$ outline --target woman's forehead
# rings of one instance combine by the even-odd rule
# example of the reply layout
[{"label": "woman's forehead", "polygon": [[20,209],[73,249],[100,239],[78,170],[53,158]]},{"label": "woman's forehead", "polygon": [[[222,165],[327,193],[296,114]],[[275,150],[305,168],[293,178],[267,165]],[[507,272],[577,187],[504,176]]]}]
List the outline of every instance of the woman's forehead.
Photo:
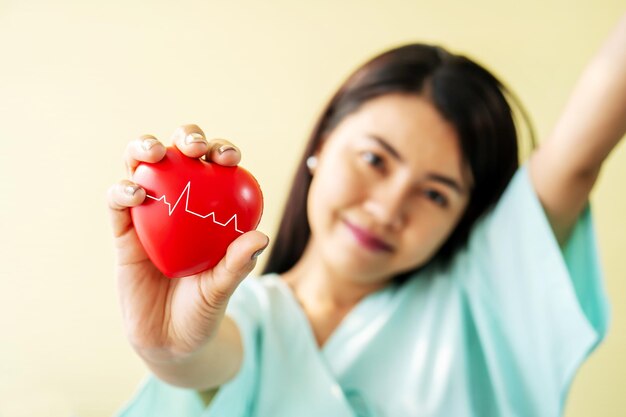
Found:
[{"label": "woman's forehead", "polygon": [[377,97],[366,102],[361,107],[354,115],[361,127],[373,129],[384,129],[397,140],[405,140],[410,143],[414,139],[420,139],[425,137],[457,139],[457,134],[453,125],[445,119],[428,99],[419,95],[394,93]]},{"label": "woman's forehead", "polygon": [[379,146],[404,163],[409,165],[430,166],[437,167],[442,171],[461,178],[463,157],[456,130],[452,124],[448,122],[428,100],[422,96],[406,94],[389,94],[369,100],[337,127],[343,132],[338,132],[346,140],[364,143],[371,141],[373,146]]}]

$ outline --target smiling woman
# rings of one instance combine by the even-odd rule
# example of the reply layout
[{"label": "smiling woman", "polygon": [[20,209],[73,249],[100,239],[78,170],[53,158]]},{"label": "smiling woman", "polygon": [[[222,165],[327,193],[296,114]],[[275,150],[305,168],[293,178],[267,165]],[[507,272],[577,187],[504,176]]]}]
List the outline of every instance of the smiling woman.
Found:
[{"label": "smiling woman", "polygon": [[[306,157],[320,152],[328,137],[352,135],[360,135],[361,139],[373,138],[387,155],[400,162],[408,169],[412,164],[421,170],[422,179],[411,178],[413,186],[439,184],[439,188],[420,190],[423,194],[452,204],[438,215],[449,214],[444,232],[454,229],[448,239],[428,237],[430,250],[423,246],[421,258],[413,259],[413,269],[424,264],[423,257],[438,252],[430,261],[446,263],[466,240],[473,222],[496,201],[518,166],[517,135],[510,106],[504,95],[515,97],[499,80],[482,67],[465,57],[451,54],[439,47],[414,44],[390,50],[367,62],[349,78],[330,101],[314,129],[298,169],[276,239],[265,271],[281,273],[291,268],[301,256],[309,240],[306,202],[312,178],[306,166]],[[396,281],[403,281],[415,271],[394,271]],[[447,184],[458,190],[457,196],[443,192],[441,185]],[[398,144],[396,150],[383,132],[388,132]],[[386,183],[382,190],[387,193],[396,185]],[[455,209],[460,209],[460,218],[455,218]],[[523,108],[518,105],[521,115],[525,115]],[[429,172],[429,165],[438,169]],[[340,125],[339,132],[332,133]]]},{"label": "smiling woman", "polygon": [[[390,50],[365,63],[341,86],[322,113],[302,157],[264,276],[245,279],[267,242],[260,232],[247,232],[232,243],[225,257],[214,269],[172,282],[155,269],[136,240],[126,207],[142,204],[140,188],[123,198],[114,186],[109,197],[121,260],[118,271],[122,303],[132,345],[153,372],[121,416],[369,416],[544,417],[560,415],[574,373],[606,334],[610,314],[597,254],[588,196],[601,164],[626,131],[626,16],[580,81],[555,133],[519,168],[517,134],[509,102],[513,95],[486,69],[466,57],[449,53],[437,46],[412,44]],[[186,139],[205,137],[196,125],[187,125],[177,131],[176,145],[187,157],[204,157],[224,165],[237,165],[241,155],[231,143]],[[162,157],[162,143],[140,153],[141,141],[130,144],[131,166],[139,159],[157,163]],[[602,121],[574,113],[584,101]],[[574,157],[565,161],[557,151],[569,144],[577,146]],[[597,95],[598,79],[605,85]]]},{"label": "smiling woman", "polygon": [[[353,279],[379,287],[395,276],[422,264],[436,252],[459,221],[469,201],[469,193],[460,194],[437,178],[450,178],[460,188],[471,182],[471,174],[465,166],[455,129],[445,120],[427,100],[408,94],[386,94],[367,101],[360,109],[344,119],[315,152],[319,162],[312,175],[307,209],[312,239],[299,262],[331,268],[333,273],[319,271],[321,276],[332,276],[334,280],[347,283]],[[357,295],[350,289],[349,294]]]}]

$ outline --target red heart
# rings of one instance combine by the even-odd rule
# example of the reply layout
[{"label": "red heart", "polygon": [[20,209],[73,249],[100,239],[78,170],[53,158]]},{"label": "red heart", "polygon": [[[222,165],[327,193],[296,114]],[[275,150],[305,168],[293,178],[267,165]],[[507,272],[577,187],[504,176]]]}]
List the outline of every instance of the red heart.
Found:
[{"label": "red heart", "polygon": [[229,244],[240,235],[257,227],[263,211],[263,197],[256,179],[242,167],[227,167],[183,155],[176,147],[168,147],[165,157],[158,163],[139,163],[132,180],[146,189],[147,197],[142,205],[131,208],[131,217],[140,241],[155,266],[168,277],[176,278],[195,274],[214,267],[223,257]]}]

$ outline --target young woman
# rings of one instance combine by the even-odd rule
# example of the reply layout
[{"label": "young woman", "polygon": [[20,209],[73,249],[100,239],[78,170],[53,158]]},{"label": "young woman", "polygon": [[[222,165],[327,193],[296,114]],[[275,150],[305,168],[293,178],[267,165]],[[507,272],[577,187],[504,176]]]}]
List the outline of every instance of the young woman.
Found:
[{"label": "young woman", "polygon": [[[414,44],[387,51],[359,68],[340,88],[321,115],[302,158],[264,276],[245,279],[270,240],[258,231],[248,232],[232,243],[223,259],[214,269],[180,279],[168,279],[150,262],[135,234],[128,209],[145,201],[145,190],[126,179],[108,190],[117,253],[119,294],[129,341],[153,373],[120,416],[553,416],[561,414],[569,385],[579,365],[607,333],[608,307],[598,263],[588,197],[604,160],[626,131],[626,15],[581,77],[552,134],[522,167],[518,167],[517,137],[506,88],[491,74],[473,61],[433,46]],[[237,165],[241,156],[238,148],[224,140],[207,141],[199,127],[186,125],[175,131],[174,144],[189,158],[204,158],[223,165]],[[130,174],[140,162],[156,163],[164,156],[165,146],[148,134],[130,143],[125,154]]]}]

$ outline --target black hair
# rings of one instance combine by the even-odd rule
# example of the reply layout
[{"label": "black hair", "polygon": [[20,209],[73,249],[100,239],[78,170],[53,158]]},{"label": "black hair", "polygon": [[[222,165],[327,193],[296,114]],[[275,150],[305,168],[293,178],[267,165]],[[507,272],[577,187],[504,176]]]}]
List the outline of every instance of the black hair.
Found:
[{"label": "black hair", "polygon": [[458,224],[432,258],[424,264],[396,276],[395,281],[401,283],[420,269],[435,262],[445,266],[457,251],[466,244],[472,226],[500,197],[519,165],[518,139],[513,112],[508,100],[515,104],[529,129],[531,140],[534,147],[534,132],[528,116],[520,102],[507,87],[484,67],[464,56],[453,54],[438,46],[422,44],[409,44],[386,51],[366,62],[349,77],[332,97],[315,124],[296,172],[274,243],[263,273],[283,273],[292,268],[303,254],[311,234],[307,214],[307,197],[312,177],[306,165],[306,159],[318,150],[323,140],[345,117],[359,109],[368,100],[390,93],[406,93],[428,98],[445,119],[454,126],[458,135],[465,164],[469,166],[474,181],[468,205]]}]

